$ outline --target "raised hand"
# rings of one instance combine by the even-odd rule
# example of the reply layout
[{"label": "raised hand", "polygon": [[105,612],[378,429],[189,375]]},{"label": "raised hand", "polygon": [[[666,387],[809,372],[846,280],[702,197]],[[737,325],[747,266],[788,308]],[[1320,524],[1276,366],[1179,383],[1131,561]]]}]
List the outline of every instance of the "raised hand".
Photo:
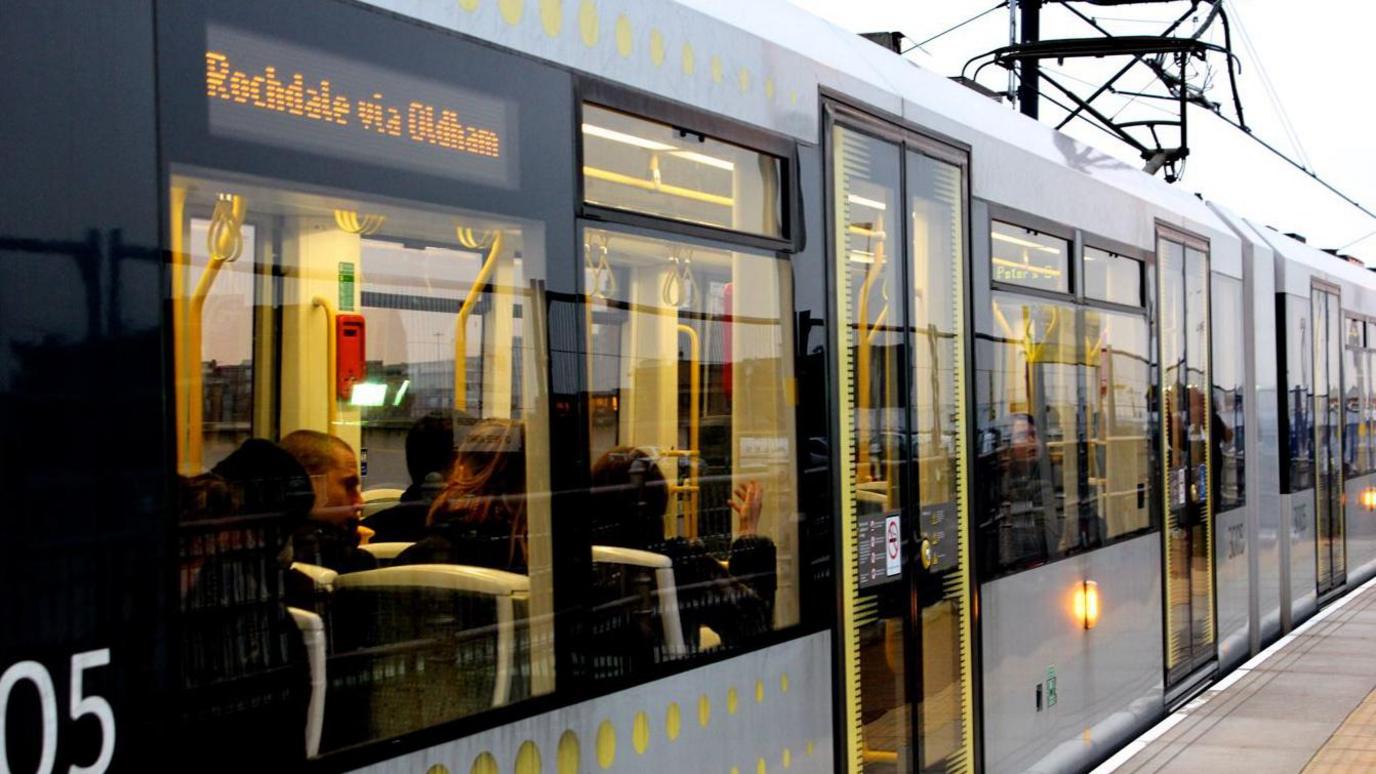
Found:
[{"label": "raised hand", "polygon": [[735,487],[731,506],[739,518],[739,531],[741,535],[753,535],[757,530],[763,506],[763,491],[758,482],[751,480]]}]

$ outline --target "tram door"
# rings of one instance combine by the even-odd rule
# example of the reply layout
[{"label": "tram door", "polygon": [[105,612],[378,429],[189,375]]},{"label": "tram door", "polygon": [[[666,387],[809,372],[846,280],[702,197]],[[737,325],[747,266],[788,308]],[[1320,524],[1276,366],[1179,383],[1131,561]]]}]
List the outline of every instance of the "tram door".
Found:
[{"label": "tram door", "polygon": [[844,581],[841,657],[845,686],[847,771],[857,772],[965,771],[972,770],[969,592],[966,529],[965,373],[965,157],[911,136],[833,117],[830,133],[835,253],[834,294],[840,331],[837,362]]},{"label": "tram door", "polygon": [[1161,372],[1161,414],[1163,422],[1163,483],[1165,507],[1166,661],[1168,685],[1176,683],[1215,658],[1215,639],[1213,541],[1210,491],[1213,486],[1210,437],[1216,422],[1210,394],[1209,267],[1207,244],[1182,236],[1163,234],[1158,237],[1160,354]]},{"label": "tram door", "polygon": [[1343,505],[1343,406],[1340,367],[1341,351],[1340,298],[1336,290],[1326,286],[1315,285],[1311,290],[1311,303],[1313,346],[1315,476],[1317,559],[1317,591],[1320,596],[1342,586],[1346,580],[1346,572]]}]

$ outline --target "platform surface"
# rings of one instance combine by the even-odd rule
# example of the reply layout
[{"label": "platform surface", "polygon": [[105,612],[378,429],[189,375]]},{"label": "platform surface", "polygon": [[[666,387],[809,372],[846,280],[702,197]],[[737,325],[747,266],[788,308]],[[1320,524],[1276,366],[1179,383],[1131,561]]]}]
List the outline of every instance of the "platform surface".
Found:
[{"label": "platform surface", "polygon": [[1369,582],[1334,603],[1221,680],[1094,770],[1094,774],[1152,774],[1156,772],[1194,772],[1258,774],[1288,774],[1320,772],[1376,772],[1376,582]]}]

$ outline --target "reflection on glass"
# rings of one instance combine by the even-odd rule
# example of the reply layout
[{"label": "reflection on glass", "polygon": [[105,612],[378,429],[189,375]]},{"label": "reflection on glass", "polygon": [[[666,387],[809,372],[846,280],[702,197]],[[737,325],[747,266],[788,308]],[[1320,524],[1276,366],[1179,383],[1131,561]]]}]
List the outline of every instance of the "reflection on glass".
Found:
[{"label": "reflection on glass", "polygon": [[1283,332],[1285,343],[1286,420],[1288,428],[1287,452],[1288,476],[1283,483],[1288,485],[1287,492],[1296,493],[1313,488],[1314,443],[1313,396],[1313,343],[1310,299],[1286,294],[1284,298],[1286,323]]},{"label": "reflection on glass", "polygon": [[1318,552],[1318,592],[1323,593],[1340,585],[1345,577],[1343,523],[1342,437],[1343,409],[1340,361],[1343,339],[1339,294],[1315,287],[1311,292],[1314,350],[1314,471]]},{"label": "reflection on glass", "polygon": [[1070,243],[1066,240],[1023,227],[992,220],[991,225],[991,275],[992,281],[1065,293],[1070,291],[1069,261]]},{"label": "reflection on glass", "polygon": [[1081,513],[1080,419],[1079,370],[1082,359],[1076,309],[1072,306],[995,292],[991,301],[996,333],[979,342],[978,414],[980,418],[977,480],[981,481],[982,508],[978,523],[983,566],[988,573],[1054,559],[1086,544],[1099,530]]},{"label": "reflection on glass", "polygon": [[1368,354],[1364,346],[1364,323],[1354,318],[1348,318],[1346,322],[1347,332],[1344,350],[1342,401],[1343,405],[1343,464],[1345,478],[1365,474],[1371,470],[1368,431],[1366,423],[1367,409],[1366,401],[1367,383],[1366,363]]},{"label": "reflection on glass", "polygon": [[1213,309],[1212,322],[1213,360],[1212,367],[1213,401],[1211,460],[1215,493],[1215,511],[1220,513],[1243,506],[1245,502],[1245,453],[1244,378],[1241,348],[1236,345],[1244,335],[1243,288],[1241,280],[1217,274],[1213,276]]},{"label": "reflection on glass", "polygon": [[586,103],[583,107],[583,183],[586,202],[721,228],[773,237],[782,236],[781,159],[666,125]]},{"label": "reflection on glass", "polygon": [[[848,391],[840,400],[851,407],[847,419],[853,442],[849,463],[854,489],[842,526],[863,541],[873,534],[885,535],[887,517],[901,518],[902,490],[910,445],[905,418],[908,403],[899,385],[908,361],[904,348],[903,321],[901,158],[898,146],[837,125],[833,133],[837,245],[838,305],[842,312],[843,347],[849,347]],[[865,771],[905,771],[912,766],[912,722],[905,685],[907,642],[904,627],[910,600],[901,574],[889,575],[882,555],[857,545],[858,589],[851,590],[858,608],[866,610],[867,622],[859,626],[860,714]]]},{"label": "reflection on glass", "polygon": [[1090,427],[1088,481],[1103,540],[1109,540],[1147,528],[1151,523],[1150,500],[1152,452],[1151,445],[1149,333],[1146,319],[1142,316],[1087,309],[1085,313],[1087,383],[1090,390]]},{"label": "reflection on glass", "polygon": [[661,662],[709,650],[738,648],[763,632],[798,622],[797,491],[793,449],[791,290],[788,264],[771,256],[590,228],[584,231],[585,283],[590,348],[592,493],[590,509],[596,602],[592,660],[595,677],[623,677]]},{"label": "reflection on glass", "polygon": [[964,261],[963,172],[957,166],[911,152],[906,156],[910,214],[913,347],[913,447],[921,533],[930,543],[933,552],[928,585],[935,588],[922,597],[922,694],[919,707],[921,770],[945,770],[959,760],[968,730],[963,724],[968,697],[961,670],[962,633],[968,624],[965,603],[963,551],[968,514],[963,513],[965,415],[959,393],[964,383]]},{"label": "reflection on glass", "polygon": [[1139,306],[1143,303],[1142,290],[1142,265],[1139,261],[1095,248],[1086,246],[1084,250],[1084,293],[1089,298],[1126,305]]},{"label": "reflection on glass", "polygon": [[554,688],[545,341],[540,323],[543,227],[490,216],[363,199],[349,193],[295,190],[267,180],[174,175],[171,195],[172,293],[179,470],[182,474],[179,539],[183,721],[190,735],[203,732],[256,740],[288,761],[414,731],[550,691]]}]

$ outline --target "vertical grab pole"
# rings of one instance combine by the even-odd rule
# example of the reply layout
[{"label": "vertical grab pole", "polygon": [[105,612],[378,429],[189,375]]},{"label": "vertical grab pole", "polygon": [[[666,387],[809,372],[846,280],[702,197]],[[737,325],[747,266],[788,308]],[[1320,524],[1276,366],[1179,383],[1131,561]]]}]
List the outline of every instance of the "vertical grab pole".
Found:
[{"label": "vertical grab pole", "polygon": [[188,189],[184,186],[172,186],[170,205],[171,298],[172,316],[175,423],[177,469],[180,474],[189,476],[199,472],[191,469],[188,457],[191,426],[187,415],[189,400],[187,389],[186,319],[185,314],[189,264],[189,257],[186,250],[185,211]]},{"label": "vertical grab pole", "polygon": [[207,236],[208,260],[191,298],[187,319],[185,372],[183,376],[187,385],[187,450],[184,472],[188,475],[200,474],[203,463],[203,375],[201,369],[203,341],[202,328],[205,301],[223,266],[237,259],[242,251],[242,227],[245,211],[244,197],[231,194],[220,194],[215,206]]},{"label": "vertical grab pole", "polygon": [[689,340],[690,374],[689,390],[690,394],[689,439],[689,510],[686,521],[685,530],[690,538],[696,538],[698,534],[698,524],[700,496],[699,484],[700,438],[701,406],[701,347],[699,334],[692,326],[680,323],[677,327],[680,332],[688,336]]},{"label": "vertical grab pole", "polygon": [[467,411],[466,386],[466,322],[495,268],[502,243],[502,236],[500,230],[494,230],[488,253],[455,319],[454,340],[454,409],[461,411]]},{"label": "vertical grab pole", "polygon": [[312,306],[323,310],[326,322],[327,366],[325,377],[327,417],[327,433],[334,436],[338,415],[338,402],[336,392],[337,359],[336,320],[336,311],[329,300],[319,295],[312,298]]}]

